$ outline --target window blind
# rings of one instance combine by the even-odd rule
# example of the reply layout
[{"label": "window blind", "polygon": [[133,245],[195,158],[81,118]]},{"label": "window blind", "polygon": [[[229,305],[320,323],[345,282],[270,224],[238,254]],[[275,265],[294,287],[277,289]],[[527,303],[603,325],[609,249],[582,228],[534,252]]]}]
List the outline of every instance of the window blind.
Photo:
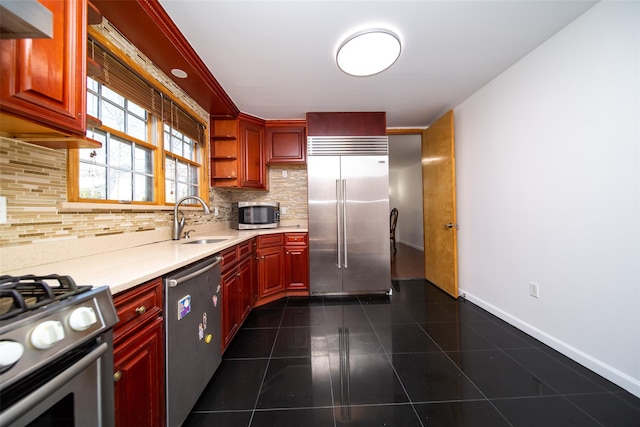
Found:
[{"label": "window blind", "polygon": [[202,124],[179,106],[166,94],[160,91],[128,67],[113,54],[93,40],[89,39],[87,56],[96,63],[99,67],[92,67],[88,75],[118,93],[124,96],[161,119],[175,129],[183,133],[199,143],[205,143],[205,130]]}]

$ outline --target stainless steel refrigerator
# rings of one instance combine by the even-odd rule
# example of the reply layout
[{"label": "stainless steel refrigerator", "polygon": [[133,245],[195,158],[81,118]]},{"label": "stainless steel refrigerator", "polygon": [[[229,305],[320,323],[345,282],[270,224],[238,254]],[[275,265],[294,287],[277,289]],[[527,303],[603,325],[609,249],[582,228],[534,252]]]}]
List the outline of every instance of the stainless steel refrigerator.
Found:
[{"label": "stainless steel refrigerator", "polygon": [[308,141],[308,157],[307,161],[308,177],[310,288],[311,295],[388,294],[391,288],[390,269],[389,204],[388,141],[387,136],[363,137],[329,137],[309,136]]}]

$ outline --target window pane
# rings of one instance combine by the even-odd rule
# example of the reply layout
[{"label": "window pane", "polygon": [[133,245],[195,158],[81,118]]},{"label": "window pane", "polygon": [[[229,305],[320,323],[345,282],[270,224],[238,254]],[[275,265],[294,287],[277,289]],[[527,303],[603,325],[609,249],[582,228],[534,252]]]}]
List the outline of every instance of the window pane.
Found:
[{"label": "window pane", "polygon": [[135,149],[135,164],[134,171],[138,172],[150,174],[153,172],[153,167],[152,154],[151,150],[142,147],[136,146]]},{"label": "window pane", "polygon": [[109,154],[109,163],[111,167],[116,167],[122,169],[132,170],[132,147],[130,142],[112,136],[110,139]]},{"label": "window pane", "polygon": [[197,186],[198,184],[198,170],[197,168],[193,166],[189,166],[189,184]]},{"label": "window pane", "polygon": [[110,169],[108,174],[109,178],[108,183],[108,199],[115,200],[124,200],[128,201],[132,200],[132,173],[129,172]]},{"label": "window pane", "polygon": [[93,117],[99,118],[99,101],[97,96],[92,93],[88,92],[87,97],[87,114]]},{"label": "window pane", "polygon": [[99,88],[99,83],[95,80],[90,77],[87,77],[87,90],[90,90],[94,92],[98,92]]},{"label": "window pane", "polygon": [[88,138],[94,139],[102,143],[102,147],[98,149],[79,149],[79,155],[81,162],[86,162],[95,163],[103,165],[106,165],[106,134],[101,131],[88,131],[87,134]]},{"label": "window pane", "polygon": [[183,183],[178,182],[177,185],[177,198],[179,199],[188,195],[190,195],[189,192],[189,186]]},{"label": "window pane", "polygon": [[167,180],[175,180],[176,178],[175,165],[175,161],[173,158],[167,157],[165,163],[165,176]]},{"label": "window pane", "polygon": [[124,107],[125,99],[124,97],[118,94],[107,87],[103,85],[102,88],[102,93],[103,97],[110,100],[117,105],[121,107]]},{"label": "window pane", "polygon": [[186,183],[188,182],[188,165],[178,161],[177,164],[176,176],[176,180],[179,182]]},{"label": "window pane", "polygon": [[134,201],[153,201],[153,177],[143,175],[135,174],[135,188]]},{"label": "window pane", "polygon": [[80,164],[79,191],[81,198],[100,199],[106,199],[106,168],[94,165],[83,163]]},{"label": "window pane", "polygon": [[183,157],[193,161],[195,160],[194,155],[194,149],[193,142],[189,139],[187,138],[183,147],[184,153],[183,152]]},{"label": "window pane", "polygon": [[123,132],[125,131],[124,111],[116,106],[107,102],[102,102],[102,113],[100,118],[104,125]]},{"label": "window pane", "polygon": [[126,133],[131,136],[143,141],[147,141],[146,122],[138,118],[133,115],[129,114],[128,116],[127,131]]},{"label": "window pane", "polygon": [[146,110],[133,102],[128,100],[127,105],[127,109],[132,113],[141,118],[146,119]]},{"label": "window pane", "polygon": [[175,181],[171,180],[167,180],[165,184],[165,201],[168,203],[175,203],[177,199],[176,200],[175,189]]}]

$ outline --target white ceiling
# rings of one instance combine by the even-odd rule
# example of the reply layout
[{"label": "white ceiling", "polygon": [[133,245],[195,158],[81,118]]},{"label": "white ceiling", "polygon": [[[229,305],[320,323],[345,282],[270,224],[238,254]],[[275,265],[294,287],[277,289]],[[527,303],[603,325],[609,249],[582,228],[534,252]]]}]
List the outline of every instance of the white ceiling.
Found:
[{"label": "white ceiling", "polygon": [[[323,1],[159,0],[162,5],[239,109],[243,112],[265,119],[303,119],[308,111],[387,111],[387,127],[425,127],[443,113],[457,105],[592,6],[596,1],[577,0],[421,1]],[[401,56],[391,68],[378,75],[367,77],[352,77],[341,72],[335,64],[336,49],[345,38],[356,31],[373,27],[385,27],[399,35],[403,44]]]}]

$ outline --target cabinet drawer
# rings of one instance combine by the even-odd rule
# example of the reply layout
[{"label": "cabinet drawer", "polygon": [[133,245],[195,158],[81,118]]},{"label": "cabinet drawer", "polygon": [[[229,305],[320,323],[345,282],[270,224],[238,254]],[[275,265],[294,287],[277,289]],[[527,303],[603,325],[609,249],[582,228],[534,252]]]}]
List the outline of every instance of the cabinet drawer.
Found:
[{"label": "cabinet drawer", "polygon": [[221,269],[223,273],[236,264],[238,260],[238,246],[236,245],[225,250],[220,253],[223,259]]},{"label": "cabinet drawer", "polygon": [[120,321],[114,326],[114,342],[117,341],[130,331],[148,319],[157,318],[162,312],[162,278],[157,279],[122,293],[118,294],[114,297],[114,304]]},{"label": "cabinet drawer", "polygon": [[307,233],[286,233],[285,238],[285,244],[288,245],[307,245]]},{"label": "cabinet drawer", "polygon": [[263,248],[280,246],[284,246],[284,233],[278,233],[276,234],[271,234],[258,236],[258,248],[262,249]]},{"label": "cabinet drawer", "polygon": [[243,259],[255,251],[255,239],[251,239],[246,241],[239,244],[238,247],[238,253],[239,259]]}]

